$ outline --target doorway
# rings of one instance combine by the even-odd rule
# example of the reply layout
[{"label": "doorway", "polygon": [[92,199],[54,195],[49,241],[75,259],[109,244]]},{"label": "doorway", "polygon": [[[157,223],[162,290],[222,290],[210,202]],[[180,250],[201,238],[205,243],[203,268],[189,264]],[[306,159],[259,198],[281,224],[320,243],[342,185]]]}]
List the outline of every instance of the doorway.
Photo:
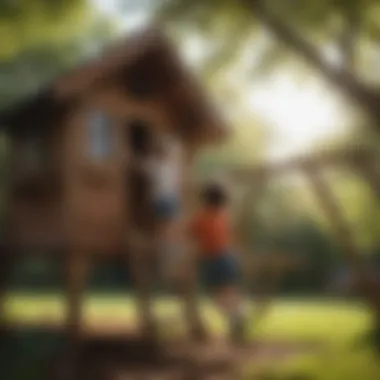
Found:
[{"label": "doorway", "polygon": [[152,217],[150,207],[150,189],[151,185],[149,175],[136,167],[137,163],[145,163],[153,153],[155,137],[152,124],[149,122],[139,118],[134,118],[126,122],[126,144],[128,149],[131,153],[133,163],[131,169],[127,175],[127,189],[129,196],[129,210],[133,224],[139,228],[149,228],[152,222]]}]

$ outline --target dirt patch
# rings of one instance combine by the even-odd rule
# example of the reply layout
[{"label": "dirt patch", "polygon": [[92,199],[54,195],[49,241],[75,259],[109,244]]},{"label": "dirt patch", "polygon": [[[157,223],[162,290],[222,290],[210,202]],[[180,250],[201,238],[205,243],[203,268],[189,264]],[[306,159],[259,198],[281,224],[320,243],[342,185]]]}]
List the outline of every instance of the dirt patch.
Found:
[{"label": "dirt patch", "polygon": [[246,348],[241,348],[240,353],[245,360],[259,361],[272,360],[285,360],[293,356],[319,352],[325,348],[318,342],[302,342],[280,341],[263,341],[259,342],[253,343]]},{"label": "dirt patch", "polygon": [[[212,336],[204,343],[195,343],[183,338],[166,339],[160,342],[143,341],[136,327],[126,322],[113,323],[104,323],[104,320],[98,319],[83,327],[84,341],[78,357],[77,368],[80,380],[175,380],[186,379],[205,380],[218,379],[235,380],[239,378],[236,374],[248,365],[275,361],[277,363],[287,360],[295,356],[316,352],[324,348],[314,342],[305,343],[284,341],[258,341],[240,346],[234,346],[219,336]],[[62,336],[64,324],[51,320],[43,322],[44,330]],[[57,374],[61,373],[65,365],[62,356],[53,362],[53,370],[49,369],[48,380],[58,379]],[[24,325],[17,325],[17,329],[33,328],[33,324]]]},{"label": "dirt patch", "polygon": [[199,380],[224,379],[235,380],[237,377],[236,373],[248,364],[252,364],[258,361],[286,360],[295,355],[313,351],[318,347],[314,344],[300,344],[285,342],[259,342],[239,347],[234,347],[221,338],[211,339],[206,343],[191,343],[185,340],[167,341],[155,344],[144,342],[137,335],[134,339],[130,337],[128,341],[120,339],[116,340],[89,340],[83,347],[79,356],[78,369],[81,380],[181,380]]},{"label": "dirt patch", "polygon": [[[96,318],[85,324],[81,327],[84,336],[92,338],[98,338],[119,337],[125,335],[134,335],[136,332],[136,326],[125,321],[119,320],[111,321],[107,319]],[[50,333],[59,334],[64,333],[65,325],[61,320],[47,318],[45,319],[39,319],[38,322],[34,321],[15,321],[12,323],[7,324],[8,329],[16,331],[19,330],[43,330]]]}]

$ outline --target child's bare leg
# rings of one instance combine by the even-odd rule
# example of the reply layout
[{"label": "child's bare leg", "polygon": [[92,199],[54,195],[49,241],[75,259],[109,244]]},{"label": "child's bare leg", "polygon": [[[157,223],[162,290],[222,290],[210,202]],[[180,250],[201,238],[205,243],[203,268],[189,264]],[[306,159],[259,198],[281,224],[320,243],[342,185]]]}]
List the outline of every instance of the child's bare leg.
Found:
[{"label": "child's bare leg", "polygon": [[197,286],[197,262],[196,257],[193,256],[190,250],[186,255],[186,260],[184,260],[184,269],[181,274],[182,276],[179,280],[179,287],[183,297],[184,305],[184,316],[188,323],[191,340],[202,341],[207,338],[207,332],[201,317],[200,307]]},{"label": "child's bare leg", "polygon": [[220,289],[216,295],[218,304],[226,316],[228,321],[231,335],[233,339],[240,340],[244,339],[244,331],[245,311],[243,299],[240,291],[237,286],[232,285],[230,286],[226,286]]}]

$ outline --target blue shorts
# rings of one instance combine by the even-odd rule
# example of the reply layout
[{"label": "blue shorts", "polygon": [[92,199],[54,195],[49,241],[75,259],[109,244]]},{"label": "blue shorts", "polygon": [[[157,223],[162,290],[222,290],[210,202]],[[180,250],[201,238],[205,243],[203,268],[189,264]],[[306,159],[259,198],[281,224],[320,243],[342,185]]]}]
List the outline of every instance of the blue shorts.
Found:
[{"label": "blue shorts", "polygon": [[240,272],[239,267],[237,260],[230,252],[227,251],[213,257],[207,258],[203,258],[201,262],[201,268],[203,280],[206,286],[207,287],[216,288],[225,286],[234,285],[238,284],[240,276]]},{"label": "blue shorts", "polygon": [[165,198],[160,198],[153,201],[153,205],[154,213],[157,219],[162,220],[168,220],[175,219],[178,213],[179,209],[179,202],[177,198],[173,197],[169,197]]}]

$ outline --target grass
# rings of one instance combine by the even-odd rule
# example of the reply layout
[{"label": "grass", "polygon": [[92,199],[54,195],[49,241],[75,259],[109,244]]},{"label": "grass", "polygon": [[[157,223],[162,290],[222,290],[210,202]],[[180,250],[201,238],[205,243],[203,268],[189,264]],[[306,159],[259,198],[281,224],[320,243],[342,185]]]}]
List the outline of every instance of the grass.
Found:
[{"label": "grass", "polygon": [[[248,334],[263,341],[278,340],[305,342],[320,342],[325,348],[322,352],[300,355],[284,362],[251,363],[244,370],[246,378],[262,378],[270,376],[274,379],[298,379],[333,380],[380,380],[380,369],[375,357],[367,347],[358,347],[354,344],[369,329],[371,321],[370,314],[363,305],[332,300],[276,300],[268,314],[255,329],[251,328]],[[10,297],[7,303],[7,319],[32,322],[47,318],[57,321],[63,320],[64,312],[64,300],[57,296],[31,296],[18,294]],[[84,319],[88,321],[94,319],[122,321],[126,323],[134,322],[136,316],[132,298],[92,296],[88,298],[84,305]],[[225,322],[207,300],[203,300],[202,312],[211,329],[222,334],[225,330]],[[156,314],[163,320],[172,320],[172,316],[178,315],[179,305],[171,299],[161,299],[155,302]],[[173,333],[173,324],[170,322],[170,329]],[[180,323],[177,329],[181,329]]]}]

